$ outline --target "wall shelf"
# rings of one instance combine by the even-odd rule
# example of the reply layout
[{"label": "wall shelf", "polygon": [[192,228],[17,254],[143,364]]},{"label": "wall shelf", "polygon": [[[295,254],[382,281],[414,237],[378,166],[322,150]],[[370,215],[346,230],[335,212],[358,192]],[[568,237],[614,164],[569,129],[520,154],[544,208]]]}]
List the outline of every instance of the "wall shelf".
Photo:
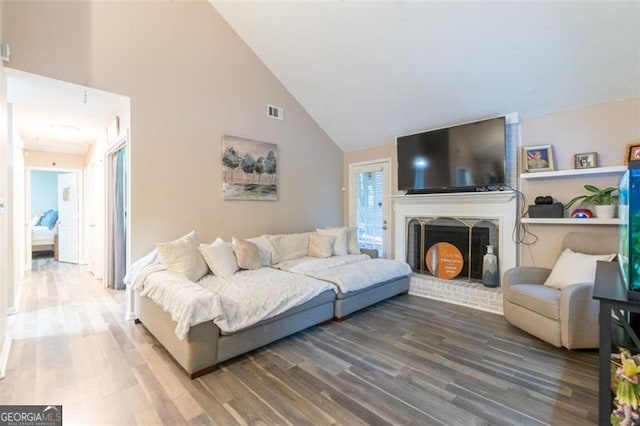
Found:
[{"label": "wall shelf", "polygon": [[521,222],[525,224],[535,224],[558,225],[620,225],[620,218],[613,218],[609,219],[603,218],[576,219],[572,218],[522,218]]},{"label": "wall shelf", "polygon": [[622,174],[627,170],[627,166],[621,165],[623,166],[616,166],[600,167],[580,169],[572,169],[542,172],[529,172],[520,174],[520,178],[529,180],[534,179],[545,179],[563,177],[588,176],[595,175],[609,175]]}]

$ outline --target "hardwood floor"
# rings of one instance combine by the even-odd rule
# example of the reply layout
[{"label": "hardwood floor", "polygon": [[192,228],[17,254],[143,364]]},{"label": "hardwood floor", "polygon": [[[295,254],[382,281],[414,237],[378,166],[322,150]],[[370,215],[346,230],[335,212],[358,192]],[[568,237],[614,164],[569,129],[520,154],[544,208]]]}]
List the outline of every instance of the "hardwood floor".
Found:
[{"label": "hardwood floor", "polygon": [[560,350],[538,341],[506,323],[501,316],[407,295],[400,296],[351,316],[348,320],[313,328],[223,364],[220,369],[193,381],[143,327],[124,320],[124,292],[109,291],[80,267],[39,259],[25,282],[20,313],[11,317],[13,341],[6,379],[0,382],[0,404],[63,404],[64,424],[236,424],[347,425],[420,424],[435,425],[514,424],[584,425],[597,423],[597,352]]}]

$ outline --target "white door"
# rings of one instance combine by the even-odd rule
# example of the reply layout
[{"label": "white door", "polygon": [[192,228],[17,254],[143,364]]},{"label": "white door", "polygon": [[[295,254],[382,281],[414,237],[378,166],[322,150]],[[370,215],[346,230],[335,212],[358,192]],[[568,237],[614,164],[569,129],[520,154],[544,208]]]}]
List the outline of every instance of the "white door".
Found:
[{"label": "white door", "polygon": [[389,202],[390,186],[389,180],[390,160],[382,160],[373,162],[350,164],[350,171],[350,226],[356,226],[360,248],[377,249],[380,257],[388,257],[390,250],[390,240],[389,211],[388,206]]},{"label": "white door", "polygon": [[58,228],[58,260],[61,262],[78,263],[79,259],[79,213],[77,173],[64,173],[58,175],[58,207],[59,211]]}]

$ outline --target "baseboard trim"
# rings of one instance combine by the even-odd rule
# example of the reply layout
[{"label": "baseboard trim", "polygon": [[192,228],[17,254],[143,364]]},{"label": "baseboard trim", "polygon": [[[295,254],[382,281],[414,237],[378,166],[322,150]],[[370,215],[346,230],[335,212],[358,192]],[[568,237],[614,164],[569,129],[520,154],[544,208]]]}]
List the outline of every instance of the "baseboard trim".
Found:
[{"label": "baseboard trim", "polygon": [[138,319],[135,313],[133,312],[128,312],[125,316],[125,320],[129,321],[133,320],[137,320]]},{"label": "baseboard trim", "polygon": [[2,348],[2,352],[0,352],[0,380],[5,378],[6,371],[8,362],[12,339],[9,335],[7,335],[4,344]]}]

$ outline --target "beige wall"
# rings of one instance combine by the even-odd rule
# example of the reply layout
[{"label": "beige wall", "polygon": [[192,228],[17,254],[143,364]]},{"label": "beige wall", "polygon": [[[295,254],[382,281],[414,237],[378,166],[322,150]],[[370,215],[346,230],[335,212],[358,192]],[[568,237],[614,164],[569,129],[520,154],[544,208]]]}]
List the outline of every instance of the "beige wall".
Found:
[{"label": "beige wall", "polygon": [[[0,378],[4,377],[6,366],[4,360],[8,359],[8,353],[9,349],[7,331],[7,299],[8,283],[7,264],[8,258],[7,254],[10,248],[7,236],[7,221],[6,208],[0,212]],[[8,134],[7,123],[7,109],[5,79],[4,62],[0,60],[0,200],[5,204],[7,197],[7,176],[8,178],[6,155]],[[0,35],[2,32],[3,2],[0,2]]]},{"label": "beige wall", "polygon": [[[549,144],[553,145],[556,169],[572,169],[574,153],[597,152],[602,166],[621,165],[626,144],[635,141],[640,141],[640,98],[623,101],[608,103],[535,117],[522,119],[522,142],[523,146]],[[537,237],[537,242],[529,245],[521,245],[521,264],[525,265],[552,266],[558,254],[562,238],[567,232],[582,230],[612,232],[617,232],[617,228],[612,226],[590,226],[528,225],[528,230]],[[566,204],[572,197],[583,194],[583,185],[589,183],[598,186],[616,186],[620,176],[592,176],[576,178],[561,178],[550,180],[521,180],[521,189],[526,197],[525,205],[532,204],[536,195],[549,195]],[[348,168],[349,164],[393,155],[392,170],[393,181],[392,192],[397,193],[397,165],[394,141],[389,144],[365,150],[345,153],[343,170],[344,176],[344,187],[348,189]],[[346,223],[348,217],[348,194],[345,190],[343,217]],[[527,242],[533,241],[534,237],[529,236]]]},{"label": "beige wall", "polygon": [[[623,155],[627,144],[634,141],[640,141],[640,98],[624,101],[609,103],[531,118],[522,121],[522,146],[533,145],[552,144],[556,170],[573,169],[574,154],[597,151],[600,166],[611,166],[623,164]],[[617,232],[617,226],[592,226],[574,225],[570,226],[548,225],[528,225],[528,230],[537,237],[537,242],[531,245],[521,246],[521,261],[522,265],[552,266],[559,252],[562,238],[569,231],[590,231]],[[584,193],[583,185],[588,183],[601,187],[618,185],[620,175],[606,176],[567,177],[548,180],[521,180],[521,189],[526,197],[526,205],[533,204],[536,195],[551,195],[558,201],[566,203],[574,197]]]},{"label": "beige wall", "polygon": [[[12,68],[95,87],[131,97],[132,225],[132,255],[134,259],[151,249],[156,241],[172,239],[194,229],[202,241],[210,241],[216,237],[251,236],[263,233],[307,230],[314,227],[341,223],[342,152],[207,2],[35,2],[5,1],[4,38],[12,45]],[[221,139],[224,133],[278,144],[279,168],[279,202],[222,201]],[[266,103],[285,107],[285,121],[277,121],[266,117]]]},{"label": "beige wall", "polygon": [[86,162],[84,155],[78,155],[58,153],[24,150],[24,162],[26,166],[31,167],[49,168],[53,169],[57,168],[62,169],[83,169]]}]

